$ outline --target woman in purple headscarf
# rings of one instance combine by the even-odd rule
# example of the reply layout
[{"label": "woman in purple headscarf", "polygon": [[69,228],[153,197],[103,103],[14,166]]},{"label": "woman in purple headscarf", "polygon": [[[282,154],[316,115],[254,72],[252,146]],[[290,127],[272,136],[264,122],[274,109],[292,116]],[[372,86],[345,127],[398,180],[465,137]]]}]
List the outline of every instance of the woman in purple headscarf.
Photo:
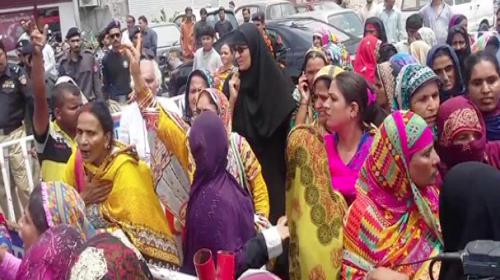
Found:
[{"label": "woman in purple headscarf", "polygon": [[[281,240],[288,238],[288,229],[285,225],[286,220],[280,220],[277,227],[271,227],[256,235],[254,224],[254,214],[253,204],[249,194],[242,188],[238,186],[236,179],[226,170],[228,147],[227,133],[221,119],[214,112],[203,112],[195,119],[189,134],[189,144],[196,167],[187,208],[186,223],[186,237],[184,241],[184,261],[181,271],[195,276],[194,255],[200,249],[205,248],[211,250],[213,257],[221,250],[233,252],[235,256],[237,276],[249,268],[258,268],[264,265],[268,260],[281,254]],[[272,247],[265,244],[277,245]]]}]

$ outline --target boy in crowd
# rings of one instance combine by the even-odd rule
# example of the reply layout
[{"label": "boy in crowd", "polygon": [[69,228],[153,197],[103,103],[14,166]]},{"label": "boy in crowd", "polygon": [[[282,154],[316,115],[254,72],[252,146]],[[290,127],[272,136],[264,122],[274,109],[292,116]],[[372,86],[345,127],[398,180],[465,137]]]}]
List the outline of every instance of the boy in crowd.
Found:
[{"label": "boy in crowd", "polygon": [[215,30],[209,25],[203,27],[201,31],[201,35],[202,47],[195,52],[193,64],[193,70],[206,70],[210,72],[210,73],[214,73],[218,67],[222,66],[222,62],[220,56],[217,52],[213,47],[214,42],[215,38]]}]

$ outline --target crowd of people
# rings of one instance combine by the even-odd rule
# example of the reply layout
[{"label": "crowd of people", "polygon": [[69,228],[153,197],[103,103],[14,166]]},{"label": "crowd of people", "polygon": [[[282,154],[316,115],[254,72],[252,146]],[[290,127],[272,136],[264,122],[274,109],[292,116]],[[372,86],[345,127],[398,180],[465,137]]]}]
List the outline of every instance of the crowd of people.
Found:
[{"label": "crowd of people", "polygon": [[[233,277],[245,276],[248,270],[267,268],[266,279],[461,279],[465,276],[460,262],[445,261],[430,265],[442,253],[463,250],[468,242],[480,239],[499,240],[497,186],[500,179],[500,29],[468,33],[466,15],[452,15],[446,3],[434,0],[407,19],[404,28],[394,22],[401,18],[392,0],[385,0],[383,12],[371,12],[371,0],[363,10],[364,35],[353,57],[336,37],[320,30],[311,34],[311,49],[304,54],[302,73],[296,86],[282,69],[287,66],[278,61],[279,39],[267,34],[264,15],[244,10],[245,22],[233,31],[220,8],[220,20],[214,27],[206,22],[207,10],[200,10],[200,21],[195,22],[191,8],[186,8],[186,17],[181,26],[181,43],[184,59],[193,59],[193,69],[188,79],[181,108],[171,100],[158,95],[161,76],[155,59],[157,36],[142,16],[137,27],[133,16],[127,16],[127,28],[123,34],[118,21],[113,20],[99,37],[103,52],[97,57],[81,48],[81,32],[74,27],[65,35],[70,48],[58,66],[59,78],[50,87],[47,81],[53,68],[46,68],[47,29],[26,23],[26,34],[18,45],[23,68],[8,65],[5,50],[0,41],[0,142],[22,137],[27,131],[33,134],[41,173],[30,193],[19,149],[10,150],[14,182],[21,202],[22,218],[13,222],[0,215],[0,279],[163,279],[159,270],[176,271],[207,279],[200,268],[200,252],[208,250],[215,261],[222,250],[234,258]],[[22,259],[14,253],[12,239],[18,231],[25,247]],[[212,45],[224,36],[219,52]],[[119,128],[113,113],[119,111]],[[6,211],[4,197],[1,210]]]}]

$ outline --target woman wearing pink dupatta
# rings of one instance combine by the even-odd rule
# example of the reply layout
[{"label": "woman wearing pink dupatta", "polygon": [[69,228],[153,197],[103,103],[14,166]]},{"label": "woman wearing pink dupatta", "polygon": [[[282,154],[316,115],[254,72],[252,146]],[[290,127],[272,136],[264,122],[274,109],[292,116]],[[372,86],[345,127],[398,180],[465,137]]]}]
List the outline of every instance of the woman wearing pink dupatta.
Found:
[{"label": "woman wearing pink dupatta", "polygon": [[345,198],[349,205],[356,198],[355,184],[360,170],[367,156],[372,143],[373,139],[369,131],[372,123],[376,123],[373,116],[375,98],[364,79],[360,75],[350,72],[343,72],[336,76],[330,85],[329,96],[324,105],[327,117],[325,128],[332,133],[324,137],[333,189],[340,192]]}]

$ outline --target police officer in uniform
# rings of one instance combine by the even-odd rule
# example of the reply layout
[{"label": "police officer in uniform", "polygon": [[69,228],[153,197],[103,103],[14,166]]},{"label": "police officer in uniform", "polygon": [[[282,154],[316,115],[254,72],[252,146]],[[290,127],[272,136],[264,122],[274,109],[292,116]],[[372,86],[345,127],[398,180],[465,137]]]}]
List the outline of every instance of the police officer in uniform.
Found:
[{"label": "police officer in uniform", "polygon": [[[15,65],[9,65],[7,61],[6,51],[2,42],[0,40],[0,143],[16,140],[26,136],[23,123],[25,116],[25,110],[30,98],[26,91],[27,79],[25,74],[19,66]],[[9,169],[14,182],[10,185],[16,188],[21,202],[24,206],[28,202],[29,194],[27,176],[23,161],[23,157],[20,145],[14,145],[9,148],[8,153]],[[3,212],[8,214],[7,202],[3,180],[0,183],[0,204]]]},{"label": "police officer in uniform", "polygon": [[82,50],[82,43],[80,29],[73,27],[67,31],[66,39],[70,47],[69,52],[62,58],[59,69],[59,76],[70,76],[77,84],[87,99],[87,100],[91,101],[102,97],[102,84],[100,76],[100,69],[98,64],[92,51],[86,49]]}]

